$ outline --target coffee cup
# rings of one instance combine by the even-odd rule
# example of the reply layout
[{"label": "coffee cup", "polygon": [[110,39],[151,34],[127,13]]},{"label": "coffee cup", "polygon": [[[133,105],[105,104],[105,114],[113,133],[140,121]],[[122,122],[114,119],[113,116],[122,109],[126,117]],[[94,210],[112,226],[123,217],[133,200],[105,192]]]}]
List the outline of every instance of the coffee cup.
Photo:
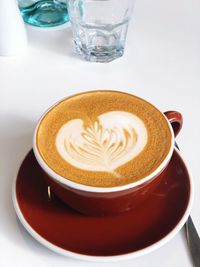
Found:
[{"label": "coffee cup", "polygon": [[44,173],[44,178],[52,193],[73,209],[81,213],[89,215],[111,215],[129,211],[142,204],[153,192],[162,180],[174,150],[174,139],[180,131],[183,122],[181,114],[176,111],[161,112],[155,106],[143,99],[123,92],[101,90],[103,91],[92,91],[78,94],[61,100],[45,112],[37,124],[34,135],[33,148],[35,156]]}]

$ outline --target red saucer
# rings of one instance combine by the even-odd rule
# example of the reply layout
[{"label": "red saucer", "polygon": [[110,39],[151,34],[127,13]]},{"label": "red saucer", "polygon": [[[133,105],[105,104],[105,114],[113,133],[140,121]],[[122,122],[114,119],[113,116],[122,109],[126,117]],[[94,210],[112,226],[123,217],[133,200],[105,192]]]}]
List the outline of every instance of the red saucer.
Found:
[{"label": "red saucer", "polygon": [[174,153],[165,176],[155,193],[143,204],[133,211],[114,216],[104,217],[93,217],[81,215],[64,204],[54,196],[50,202],[48,198],[47,186],[41,177],[41,170],[36,160],[32,151],[26,157],[22,164],[18,173],[14,190],[14,203],[17,214],[25,227],[38,241],[57,252],[71,256],[84,255],[109,257],[107,256],[132,255],[140,255],[136,252],[148,252],[160,246],[168,241],[183,225],[187,219],[191,203],[191,181],[186,167],[178,152],[174,150]]}]

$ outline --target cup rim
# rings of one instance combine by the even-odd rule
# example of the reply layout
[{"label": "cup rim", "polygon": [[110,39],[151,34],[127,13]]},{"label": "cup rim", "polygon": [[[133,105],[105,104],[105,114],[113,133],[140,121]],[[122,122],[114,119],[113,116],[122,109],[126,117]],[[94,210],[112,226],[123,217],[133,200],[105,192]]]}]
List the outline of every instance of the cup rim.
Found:
[{"label": "cup rim", "polygon": [[[162,172],[168,164],[170,160],[174,150],[174,145],[175,139],[173,130],[171,125],[169,121],[166,117],[157,107],[146,100],[142,98],[132,94],[120,91],[112,90],[92,90],[90,91],[82,92],[68,96],[58,101],[45,111],[37,123],[36,127],[34,131],[33,142],[33,148],[34,154],[39,164],[44,171],[54,180],[58,182],[63,185],[68,186],[77,190],[98,193],[103,193],[116,192],[125,190],[136,187],[151,180]],[[66,100],[79,95],[91,93],[95,93],[96,92],[113,92],[125,94],[131,96],[137,97],[137,98],[142,100],[154,107],[163,117],[166,121],[169,127],[171,134],[171,146],[168,153],[162,162],[157,169],[150,174],[143,178],[138,181],[127,184],[121,186],[105,187],[98,187],[81,184],[72,181],[65,178],[53,171],[43,159],[38,150],[36,141],[37,131],[42,120],[48,112],[52,109],[57,105]]]}]

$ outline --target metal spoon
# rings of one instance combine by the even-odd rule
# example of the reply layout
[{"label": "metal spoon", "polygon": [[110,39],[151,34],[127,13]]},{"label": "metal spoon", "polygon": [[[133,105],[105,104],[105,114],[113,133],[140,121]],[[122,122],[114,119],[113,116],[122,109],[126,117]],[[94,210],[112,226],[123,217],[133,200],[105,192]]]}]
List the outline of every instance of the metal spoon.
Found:
[{"label": "metal spoon", "polygon": [[[191,257],[193,264],[194,267],[200,267],[200,239],[197,231],[192,220],[191,216],[189,216],[188,219],[185,224],[186,237],[188,245],[190,251]],[[179,150],[180,150],[178,145],[179,144],[175,143],[176,148]]]}]

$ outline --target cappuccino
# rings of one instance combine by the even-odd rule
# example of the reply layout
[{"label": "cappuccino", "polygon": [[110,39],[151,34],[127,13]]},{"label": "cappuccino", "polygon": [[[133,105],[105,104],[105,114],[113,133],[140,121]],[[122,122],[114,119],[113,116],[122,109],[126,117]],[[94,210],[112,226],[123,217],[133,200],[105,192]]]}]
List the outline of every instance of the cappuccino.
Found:
[{"label": "cappuccino", "polygon": [[66,179],[80,184],[97,187],[112,187],[124,185],[138,181],[155,171],[166,158],[170,150],[172,139],[172,134],[168,124],[163,114],[152,105],[144,100],[132,95],[115,91],[94,91],[76,95],[63,100],[50,109],[43,117],[38,126],[36,134],[36,144],[39,154],[47,165],[56,173]]}]

